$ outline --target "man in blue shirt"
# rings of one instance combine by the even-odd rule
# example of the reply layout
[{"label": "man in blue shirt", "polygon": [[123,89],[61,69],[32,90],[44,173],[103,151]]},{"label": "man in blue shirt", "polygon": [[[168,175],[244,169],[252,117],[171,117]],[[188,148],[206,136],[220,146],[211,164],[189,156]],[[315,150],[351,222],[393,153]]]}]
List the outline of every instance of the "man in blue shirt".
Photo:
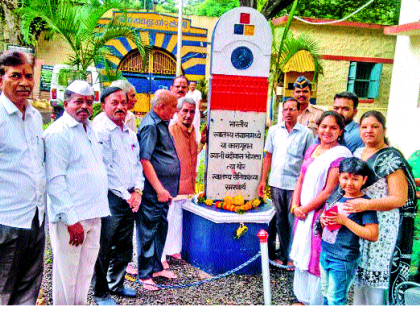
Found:
[{"label": "man in blue shirt", "polygon": [[[264,149],[266,153],[263,162],[263,170],[261,180],[257,189],[260,197],[263,197],[268,173],[271,171],[268,183],[270,187],[271,195],[276,214],[269,226],[269,236],[268,240],[269,258],[280,264],[293,264],[289,259],[289,254],[292,242],[292,236],[294,224],[294,216],[289,210],[294,190],[300,171],[304,156],[306,151],[313,141],[313,135],[310,129],[297,122],[300,105],[295,99],[287,99],[283,105],[282,111],[283,121],[270,128],[268,132]],[[276,233],[278,233],[280,241],[280,248],[276,252]]]},{"label": "man in blue shirt", "polygon": [[180,173],[180,163],[176,151],[173,139],[169,132],[168,125],[170,120],[177,111],[177,102],[178,98],[175,93],[165,90],[157,90],[151,102],[152,108],[142,121],[137,134],[140,150],[140,158],[145,178],[142,203],[136,217],[138,256],[138,276],[145,290],[158,290],[151,277],[160,276],[173,279],[177,276],[169,270],[163,270],[161,259],[168,228],[167,215],[170,202],[178,194]]},{"label": "man in blue shirt", "polygon": [[334,100],[333,111],[334,111],[342,115],[345,119],[346,124],[340,144],[346,146],[352,153],[358,148],[364,146],[364,145],[360,137],[359,126],[353,119],[357,113],[358,99],[357,95],[353,93],[345,91],[337,94],[334,96]]}]

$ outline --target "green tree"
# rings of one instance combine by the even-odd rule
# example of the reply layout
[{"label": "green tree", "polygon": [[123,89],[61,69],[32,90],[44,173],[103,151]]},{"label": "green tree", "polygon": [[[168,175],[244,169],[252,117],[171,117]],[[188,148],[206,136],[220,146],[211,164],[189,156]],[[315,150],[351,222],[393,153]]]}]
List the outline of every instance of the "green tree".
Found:
[{"label": "green tree", "polygon": [[[312,17],[330,19],[341,19],[347,16],[366,4],[369,0],[321,0],[317,1],[307,0],[300,0],[295,15],[303,17]],[[389,25],[393,25],[398,24],[401,0],[376,0],[356,14],[347,20],[352,21]],[[285,15],[291,7],[288,7],[280,11],[278,15]]]},{"label": "green tree", "polygon": [[234,8],[241,6],[251,7],[259,11],[268,19],[275,17],[277,14],[291,4],[294,0],[233,0],[235,1],[227,0],[205,0],[204,2],[197,6],[196,13],[198,15],[210,16],[219,17],[224,13]]},{"label": "green tree", "polygon": [[[282,15],[286,15],[290,10],[294,0],[236,0],[232,1],[226,0],[207,0],[197,7],[196,15],[214,16],[219,17],[228,10],[240,6],[247,6],[256,9],[264,15],[268,20]],[[310,0],[300,0],[295,13],[296,16],[305,17],[312,17],[328,19],[341,19],[347,16],[366,4],[368,0],[320,0],[316,1]],[[401,0],[375,0],[374,2],[350,18],[349,21],[353,21],[391,25],[398,24],[399,15]]]},{"label": "green tree", "polygon": [[48,32],[47,35],[51,38],[56,35],[60,35],[67,43],[72,51],[69,64],[74,66],[82,72],[86,71],[87,67],[93,64],[97,65],[106,62],[105,56],[113,53],[105,47],[106,42],[117,37],[125,37],[131,39],[136,45],[141,55],[143,60],[149,48],[142,43],[140,36],[125,23],[125,15],[123,14],[112,20],[104,26],[99,26],[99,21],[102,17],[104,13],[111,9],[116,8],[121,10],[125,10],[119,3],[108,1],[102,5],[99,1],[95,0],[90,1],[52,0],[22,0],[25,2],[23,7],[18,10],[22,17],[22,32],[25,43],[33,43],[36,39],[31,31],[31,27],[34,21],[43,21]]},{"label": "green tree", "polygon": [[232,9],[240,6],[239,1],[240,0],[206,0],[206,1],[198,5],[196,13],[198,15],[215,17],[219,17],[226,12]]},{"label": "green tree", "polygon": [[157,1],[156,10],[157,12],[166,13],[176,13],[178,12],[177,3],[174,1],[176,0],[159,0],[161,1]]},{"label": "green tree", "polygon": [[[155,0],[155,3],[157,3],[156,7],[156,12],[163,13],[178,13],[179,10],[177,6],[177,1],[173,0]],[[200,4],[204,2],[204,0],[183,0],[183,14],[188,15],[197,15],[197,9]]]}]

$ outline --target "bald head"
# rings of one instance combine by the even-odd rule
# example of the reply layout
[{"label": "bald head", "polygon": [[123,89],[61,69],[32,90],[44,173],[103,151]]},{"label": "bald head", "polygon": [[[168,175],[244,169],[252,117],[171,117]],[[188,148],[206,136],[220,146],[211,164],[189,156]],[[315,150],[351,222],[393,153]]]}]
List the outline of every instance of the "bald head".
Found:
[{"label": "bald head", "polygon": [[155,92],[153,97],[151,101],[152,108],[161,119],[165,121],[169,121],[177,111],[177,102],[178,98],[176,94],[167,90],[160,89]]}]

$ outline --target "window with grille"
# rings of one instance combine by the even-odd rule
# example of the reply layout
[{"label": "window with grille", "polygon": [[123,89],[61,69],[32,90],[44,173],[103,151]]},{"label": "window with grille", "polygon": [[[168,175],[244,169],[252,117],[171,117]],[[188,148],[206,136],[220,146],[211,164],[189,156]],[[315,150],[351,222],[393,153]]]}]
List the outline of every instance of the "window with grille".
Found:
[{"label": "window with grille", "polygon": [[349,76],[348,81],[348,85],[347,90],[356,94],[360,98],[369,99],[373,99],[378,98],[379,94],[379,88],[381,76],[382,68],[382,64],[371,63],[365,62],[350,62]]}]

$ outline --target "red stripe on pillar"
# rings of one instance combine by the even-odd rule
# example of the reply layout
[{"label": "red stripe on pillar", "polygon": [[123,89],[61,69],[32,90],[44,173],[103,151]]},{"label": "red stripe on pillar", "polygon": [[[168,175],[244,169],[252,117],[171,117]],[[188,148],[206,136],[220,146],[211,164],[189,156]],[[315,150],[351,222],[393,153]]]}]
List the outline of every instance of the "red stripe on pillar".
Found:
[{"label": "red stripe on pillar", "polygon": [[266,112],[267,97],[268,89],[268,78],[262,77],[236,76],[213,74],[211,82],[211,89],[210,110],[237,110],[247,112]]}]

